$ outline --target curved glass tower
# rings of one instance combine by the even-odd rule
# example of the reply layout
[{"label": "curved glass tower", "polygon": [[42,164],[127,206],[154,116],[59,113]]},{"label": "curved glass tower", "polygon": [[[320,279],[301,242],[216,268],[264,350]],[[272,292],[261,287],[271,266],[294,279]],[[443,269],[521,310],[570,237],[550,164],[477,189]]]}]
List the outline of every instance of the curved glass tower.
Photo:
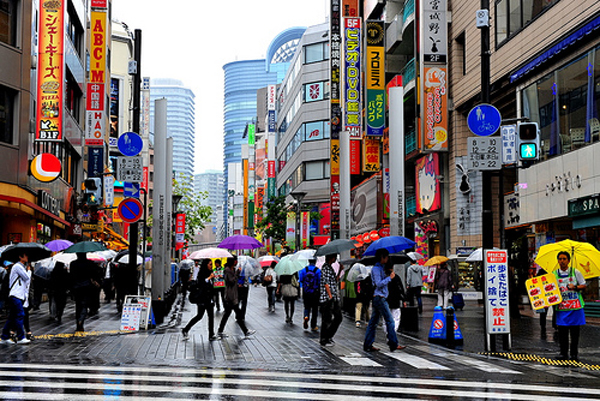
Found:
[{"label": "curved glass tower", "polygon": [[166,78],[158,78],[156,79],[151,79],[150,90],[150,96],[151,132],[154,132],[154,101],[163,97],[167,99],[167,122],[168,136],[173,138],[174,157],[173,158],[173,170],[178,173],[182,173],[193,178],[194,169],[195,127],[195,96],[192,90],[185,87],[181,80]]},{"label": "curved glass tower", "polygon": [[[257,119],[257,90],[266,87],[271,84],[281,83],[289,67],[289,63],[296,51],[297,45],[306,28],[300,27],[294,27],[281,32],[269,45],[266,59],[248,60],[231,62],[223,66],[224,74],[224,179],[225,192],[223,195],[224,205],[227,201],[227,187],[229,180],[228,164],[241,162],[241,145],[248,141],[243,136],[246,124]],[[224,207],[224,217],[226,222],[227,207]],[[225,226],[225,237],[227,231]]]}]

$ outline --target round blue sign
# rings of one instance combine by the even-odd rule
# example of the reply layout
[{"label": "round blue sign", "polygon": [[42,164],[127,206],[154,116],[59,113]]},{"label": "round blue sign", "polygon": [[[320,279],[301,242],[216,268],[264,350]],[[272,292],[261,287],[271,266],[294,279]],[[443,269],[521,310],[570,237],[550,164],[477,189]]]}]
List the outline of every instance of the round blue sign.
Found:
[{"label": "round blue sign", "polygon": [[132,132],[126,132],[119,137],[117,144],[119,151],[125,156],[136,156],[142,151],[143,147],[143,141],[140,135],[136,133]]},{"label": "round blue sign", "polygon": [[143,213],[143,205],[138,199],[134,198],[124,198],[120,203],[118,207],[118,213],[122,220],[129,223],[134,223],[138,221],[142,217]]},{"label": "round blue sign", "polygon": [[501,115],[497,108],[489,104],[480,104],[476,106],[469,112],[467,120],[469,130],[477,136],[488,136],[492,135],[499,130],[502,120]]}]

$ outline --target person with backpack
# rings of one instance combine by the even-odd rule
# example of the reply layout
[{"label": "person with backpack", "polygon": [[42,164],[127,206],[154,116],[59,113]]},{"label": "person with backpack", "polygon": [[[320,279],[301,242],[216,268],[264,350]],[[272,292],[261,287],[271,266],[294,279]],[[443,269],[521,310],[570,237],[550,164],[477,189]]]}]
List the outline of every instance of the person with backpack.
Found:
[{"label": "person with backpack", "polygon": [[197,274],[197,278],[189,284],[189,299],[191,303],[195,303],[197,307],[197,313],[182,330],[183,341],[189,339],[189,332],[194,325],[202,319],[205,313],[208,317],[208,321],[209,341],[215,341],[217,338],[214,332],[214,310],[213,287],[213,280],[215,275],[212,269],[212,261],[209,259],[203,259],[199,270]]},{"label": "person with backpack", "polygon": [[31,342],[26,337],[24,327],[24,320],[25,314],[23,305],[27,299],[29,290],[29,283],[31,279],[31,269],[28,263],[28,255],[24,252],[18,255],[19,261],[12,266],[9,278],[9,296],[8,300],[9,306],[9,315],[0,337],[0,343],[4,344],[8,344],[12,343],[11,338],[11,329],[16,329],[17,341],[18,344],[27,344]]},{"label": "person with backpack", "polygon": [[321,270],[315,265],[316,261],[316,257],[308,260],[308,265],[303,269],[298,272],[300,288],[302,289],[302,294],[304,306],[304,319],[303,326],[305,330],[309,328],[309,320],[312,331],[316,331],[319,329],[317,325],[320,292]]}]

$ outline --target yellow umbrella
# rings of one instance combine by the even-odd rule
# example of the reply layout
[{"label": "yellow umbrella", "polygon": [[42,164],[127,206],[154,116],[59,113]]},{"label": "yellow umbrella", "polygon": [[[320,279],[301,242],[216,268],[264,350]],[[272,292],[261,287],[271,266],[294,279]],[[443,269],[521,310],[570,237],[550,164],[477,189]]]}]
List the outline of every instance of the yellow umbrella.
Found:
[{"label": "yellow umbrella", "polygon": [[430,266],[439,265],[449,260],[449,258],[444,256],[438,255],[429,259],[424,265],[426,266]]},{"label": "yellow umbrella", "polygon": [[600,276],[600,252],[592,244],[570,240],[564,240],[556,243],[547,244],[540,247],[535,262],[547,272],[551,272],[559,268],[557,257],[558,252],[563,251],[568,252],[571,256],[571,266],[579,269],[586,279]]}]

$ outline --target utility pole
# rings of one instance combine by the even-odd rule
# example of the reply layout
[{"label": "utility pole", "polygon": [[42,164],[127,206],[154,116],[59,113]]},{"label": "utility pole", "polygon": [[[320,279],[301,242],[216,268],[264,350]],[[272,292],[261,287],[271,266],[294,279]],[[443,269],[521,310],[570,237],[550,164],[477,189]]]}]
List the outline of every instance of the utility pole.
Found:
[{"label": "utility pole", "polygon": [[[493,241],[493,221],[492,206],[491,173],[484,170],[482,173],[482,245],[483,249],[492,249],[494,244]],[[490,30],[489,23],[485,26],[480,28],[481,34],[481,103],[490,104]],[[481,0],[481,10],[487,10],[489,13],[489,0]]]},{"label": "utility pole", "polygon": [[[140,100],[141,78],[141,60],[142,38],[142,32],[139,28],[134,31],[135,40],[134,45],[134,60],[137,67],[133,79],[133,122],[132,127],[134,133],[139,134],[140,130]],[[129,272],[133,281],[127,283],[128,289],[127,294],[137,295],[138,291],[137,268],[137,254],[139,231],[139,224],[136,222],[129,225]]]}]

